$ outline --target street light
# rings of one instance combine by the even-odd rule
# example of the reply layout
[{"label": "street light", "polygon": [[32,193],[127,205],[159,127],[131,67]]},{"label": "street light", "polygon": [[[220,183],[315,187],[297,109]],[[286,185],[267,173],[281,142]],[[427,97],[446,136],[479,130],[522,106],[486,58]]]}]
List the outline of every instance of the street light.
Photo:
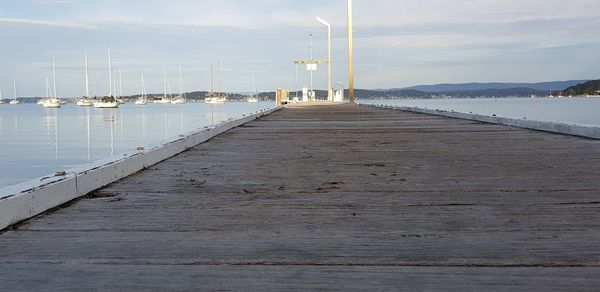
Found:
[{"label": "street light", "polygon": [[331,48],[331,24],[328,22],[317,16],[316,20],[321,24],[327,27],[328,33],[328,86],[328,100],[329,102],[333,102],[332,86],[332,75]]},{"label": "street light", "polygon": [[353,22],[352,0],[348,0],[348,25],[349,59],[349,104],[355,104],[354,85],[353,61],[353,26],[352,22]]}]

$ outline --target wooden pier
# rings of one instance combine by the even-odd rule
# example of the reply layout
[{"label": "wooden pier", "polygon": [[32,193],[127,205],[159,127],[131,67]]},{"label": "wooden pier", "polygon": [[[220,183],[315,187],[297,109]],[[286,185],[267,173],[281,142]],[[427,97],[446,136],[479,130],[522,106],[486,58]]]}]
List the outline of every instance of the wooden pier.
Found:
[{"label": "wooden pier", "polygon": [[0,234],[0,291],[135,290],[333,290],[392,291],[396,290],[489,291],[499,290],[522,291],[596,291],[600,285],[600,141],[415,113],[346,105],[293,106],[227,132],[180,155],[116,183],[70,205],[35,218]]}]

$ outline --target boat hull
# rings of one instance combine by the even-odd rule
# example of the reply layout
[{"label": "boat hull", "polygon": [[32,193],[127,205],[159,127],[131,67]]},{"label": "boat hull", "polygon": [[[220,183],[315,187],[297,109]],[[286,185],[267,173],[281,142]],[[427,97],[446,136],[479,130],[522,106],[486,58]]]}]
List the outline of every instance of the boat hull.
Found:
[{"label": "boat hull", "polygon": [[120,103],[114,102],[98,102],[100,103],[95,103],[94,106],[96,108],[101,108],[107,109],[114,108],[118,108],[119,104]]},{"label": "boat hull", "polygon": [[92,106],[94,105],[93,101],[89,100],[80,100],[76,102],[77,106]]}]

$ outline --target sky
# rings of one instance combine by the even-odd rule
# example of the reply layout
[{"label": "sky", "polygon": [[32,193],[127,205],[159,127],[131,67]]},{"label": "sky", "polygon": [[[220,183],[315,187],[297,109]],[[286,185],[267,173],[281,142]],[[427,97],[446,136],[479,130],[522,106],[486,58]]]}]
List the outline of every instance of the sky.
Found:
[{"label": "sky", "polygon": [[[235,92],[252,92],[254,71],[259,91],[272,91],[279,87],[294,90],[310,84],[305,68],[295,66],[292,61],[309,59],[309,35],[313,34],[314,58],[325,60],[327,56],[327,35],[325,27],[316,22],[315,17],[319,16],[332,23],[333,55],[333,81],[347,84],[347,61],[346,0],[30,0],[0,0],[0,86],[5,97],[12,96],[14,78],[21,96],[39,96],[45,93],[45,77],[52,78],[52,57],[56,60],[57,94],[63,97],[83,96],[85,88],[84,54],[89,54],[91,91],[99,95],[108,93],[107,48],[111,49],[115,73],[121,70],[124,94],[141,93],[141,73],[145,76],[148,93],[163,93],[163,71],[166,66],[171,92],[179,91],[179,64],[182,68],[184,91],[208,90],[211,64],[221,63],[217,90]],[[477,82],[530,82],[600,78],[600,0],[354,0],[355,81],[357,88],[399,88],[422,84]],[[327,84],[326,66],[320,66],[314,77],[315,88],[325,89]]]}]

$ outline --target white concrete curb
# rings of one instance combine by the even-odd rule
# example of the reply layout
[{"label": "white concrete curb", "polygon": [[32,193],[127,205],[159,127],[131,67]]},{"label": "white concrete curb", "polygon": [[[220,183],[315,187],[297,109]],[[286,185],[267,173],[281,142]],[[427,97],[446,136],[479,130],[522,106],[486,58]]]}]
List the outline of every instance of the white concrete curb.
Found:
[{"label": "white concrete curb", "polygon": [[278,110],[280,108],[275,108],[244,117],[240,119],[226,122],[199,132],[194,132],[183,136],[176,140],[141,150],[124,153],[121,157],[100,161],[87,165],[68,170],[62,175],[46,177],[32,180],[16,185],[0,189],[0,230],[33,217],[53,208],[71,201],[133,174],[187,150],[233,128],[237,127]]},{"label": "white concrete curb", "polygon": [[402,107],[379,105],[370,105],[362,104],[363,106],[367,106],[379,108],[392,109],[448,117],[452,118],[470,120],[494,124],[506,125],[515,127],[562,134],[596,139],[600,139],[600,127],[583,125],[533,120],[498,117],[450,111],[426,109],[410,107]]}]

